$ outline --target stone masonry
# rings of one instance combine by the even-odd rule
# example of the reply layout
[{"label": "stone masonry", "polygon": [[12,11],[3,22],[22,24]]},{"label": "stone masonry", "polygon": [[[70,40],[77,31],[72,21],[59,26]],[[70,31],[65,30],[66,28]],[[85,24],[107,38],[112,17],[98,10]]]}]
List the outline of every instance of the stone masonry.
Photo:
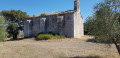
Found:
[{"label": "stone masonry", "polygon": [[46,14],[43,16],[36,16],[27,18],[24,22],[24,37],[33,37],[39,34],[40,33],[46,33],[51,32],[57,34],[61,34],[67,37],[79,38],[84,35],[83,24],[83,19],[80,13],[80,4],[79,0],[75,0],[74,3],[74,10],[65,11],[59,12],[50,13]]}]

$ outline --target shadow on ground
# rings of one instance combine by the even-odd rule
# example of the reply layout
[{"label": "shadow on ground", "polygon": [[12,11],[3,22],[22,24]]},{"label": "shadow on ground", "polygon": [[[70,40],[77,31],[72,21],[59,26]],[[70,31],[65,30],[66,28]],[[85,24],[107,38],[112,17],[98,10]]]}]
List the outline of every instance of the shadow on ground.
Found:
[{"label": "shadow on ground", "polygon": [[107,44],[113,44],[113,43],[105,41],[99,41],[99,42],[95,39],[89,39],[85,41],[88,42],[96,43]]},{"label": "shadow on ground", "polygon": [[65,57],[68,58],[102,58],[99,56],[77,56],[75,57]]},{"label": "shadow on ground", "polygon": [[8,41],[18,41],[26,39],[31,39],[29,38],[18,38],[15,40],[16,39],[5,40]]},{"label": "shadow on ground", "polygon": [[98,42],[94,39],[89,39],[85,41],[88,42],[96,43]]}]

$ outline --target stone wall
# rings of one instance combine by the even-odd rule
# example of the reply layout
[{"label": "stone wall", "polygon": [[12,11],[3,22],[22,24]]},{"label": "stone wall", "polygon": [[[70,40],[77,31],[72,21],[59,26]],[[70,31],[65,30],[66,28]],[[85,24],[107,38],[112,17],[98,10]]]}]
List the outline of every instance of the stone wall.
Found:
[{"label": "stone wall", "polygon": [[31,18],[33,19],[32,28],[32,33],[33,35],[31,36],[35,36],[39,34],[40,32],[40,18]]},{"label": "stone wall", "polygon": [[45,28],[46,22],[46,18],[40,18],[40,31],[41,33],[45,33],[46,31],[46,26]]},{"label": "stone wall", "polygon": [[58,33],[57,30],[58,30],[57,21],[57,15],[49,15],[51,16],[47,16],[46,19],[47,20],[46,23],[46,32]]},{"label": "stone wall", "polygon": [[56,34],[60,34],[64,35],[68,37],[73,37],[74,35],[74,24],[73,26],[74,22],[74,13],[70,13],[66,14],[61,14],[55,15],[51,15],[44,17],[37,17],[27,19],[32,21],[30,23],[26,20],[24,23],[24,29],[25,37],[29,37],[38,35],[40,33],[44,33],[51,32]]},{"label": "stone wall", "polygon": [[64,27],[63,32],[64,30],[64,35],[68,37],[74,37],[74,13],[70,14],[65,14],[65,20]]},{"label": "stone wall", "polygon": [[83,28],[84,30],[83,24],[83,20],[81,15],[79,11],[77,12],[75,12],[74,15],[74,38],[79,38],[84,35],[84,31]]},{"label": "stone wall", "polygon": [[32,37],[32,20],[31,19],[29,20],[25,20],[24,23],[24,37]]},{"label": "stone wall", "polygon": [[46,17],[46,22],[47,20],[46,25],[46,32],[50,32],[58,34],[60,34],[64,35],[68,37],[73,37],[74,33],[73,28],[74,30],[73,25],[74,27],[73,23],[74,17],[74,13],[70,13],[68,14],[64,14],[58,15],[60,14],[56,15],[51,15]]}]

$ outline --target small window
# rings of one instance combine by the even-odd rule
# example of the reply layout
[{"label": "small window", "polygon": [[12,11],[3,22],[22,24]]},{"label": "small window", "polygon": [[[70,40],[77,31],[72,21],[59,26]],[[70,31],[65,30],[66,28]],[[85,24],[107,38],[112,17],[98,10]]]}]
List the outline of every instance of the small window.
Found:
[{"label": "small window", "polygon": [[41,18],[40,20],[46,21],[46,18]]},{"label": "small window", "polygon": [[57,22],[62,22],[63,20],[63,16],[58,16],[57,18]]},{"label": "small window", "polygon": [[31,23],[31,20],[27,20],[27,22]]}]

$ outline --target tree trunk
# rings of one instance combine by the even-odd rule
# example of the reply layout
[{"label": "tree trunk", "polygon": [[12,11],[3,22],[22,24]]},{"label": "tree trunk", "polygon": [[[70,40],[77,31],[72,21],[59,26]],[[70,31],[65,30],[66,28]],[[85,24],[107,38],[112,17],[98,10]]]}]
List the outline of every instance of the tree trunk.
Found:
[{"label": "tree trunk", "polygon": [[13,34],[13,40],[17,40],[17,34]]},{"label": "tree trunk", "polygon": [[117,42],[114,41],[114,43],[119,54],[120,56],[120,47],[117,43]]}]

